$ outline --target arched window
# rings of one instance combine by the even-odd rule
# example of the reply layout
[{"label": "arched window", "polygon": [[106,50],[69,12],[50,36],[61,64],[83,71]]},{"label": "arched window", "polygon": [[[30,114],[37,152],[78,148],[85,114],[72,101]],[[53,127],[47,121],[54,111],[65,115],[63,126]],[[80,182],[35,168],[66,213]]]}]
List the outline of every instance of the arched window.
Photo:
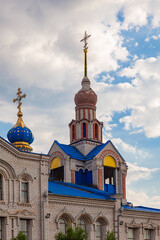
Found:
[{"label": "arched window", "polygon": [[83,123],[83,138],[86,138],[86,123]]},{"label": "arched window", "polygon": [[0,200],[3,200],[3,179],[1,174],[0,177]]},{"label": "arched window", "polygon": [[113,157],[112,157],[108,155],[108,156],[105,157],[104,162],[104,190],[111,193],[115,194],[116,190],[116,163]]},{"label": "arched window", "polygon": [[58,158],[54,158],[51,162],[50,167],[50,171],[49,180],[50,182],[59,181],[63,182],[64,180],[64,166],[61,166],[61,162],[59,158],[57,157]]},{"label": "arched window", "polygon": [[76,136],[75,138],[75,125],[72,125],[72,140],[75,140]]},{"label": "arched window", "polygon": [[86,231],[86,223],[81,217],[78,221],[78,225],[84,230]]},{"label": "arched window", "polygon": [[98,220],[96,223],[96,240],[102,240],[102,225]]},{"label": "arched window", "polygon": [[22,179],[21,186],[21,202],[26,203],[27,203],[29,199],[28,196],[29,196],[28,191],[28,183],[26,179]]},{"label": "arched window", "polygon": [[86,214],[81,214],[83,215],[79,216],[78,221],[77,221],[79,226],[84,230],[85,230],[87,234],[87,238],[85,239],[91,239],[91,230],[92,218],[89,214],[85,213]]},{"label": "arched window", "polygon": [[98,139],[98,124],[95,124],[95,138]]},{"label": "arched window", "polygon": [[96,240],[100,240],[105,239],[106,233],[108,222],[107,220],[102,217],[101,217],[97,219],[95,225],[95,230]]},{"label": "arched window", "polygon": [[60,218],[59,221],[59,232],[61,232],[65,234],[66,232],[66,225],[67,223],[65,219],[64,218]]}]

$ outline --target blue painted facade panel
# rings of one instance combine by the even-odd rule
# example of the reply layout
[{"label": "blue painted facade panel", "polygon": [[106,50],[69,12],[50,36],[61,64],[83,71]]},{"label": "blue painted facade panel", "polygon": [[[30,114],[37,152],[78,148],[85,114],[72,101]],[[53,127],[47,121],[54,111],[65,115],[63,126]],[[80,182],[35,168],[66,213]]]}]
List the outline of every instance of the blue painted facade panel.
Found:
[{"label": "blue painted facade panel", "polygon": [[116,186],[111,184],[104,184],[104,191],[109,193],[110,194],[116,194]]},{"label": "blue painted facade panel", "polygon": [[80,168],[80,170],[75,172],[75,184],[80,185],[89,185],[89,186],[93,185],[92,175],[92,171],[88,171],[87,168],[84,173],[82,168],[81,170]]}]

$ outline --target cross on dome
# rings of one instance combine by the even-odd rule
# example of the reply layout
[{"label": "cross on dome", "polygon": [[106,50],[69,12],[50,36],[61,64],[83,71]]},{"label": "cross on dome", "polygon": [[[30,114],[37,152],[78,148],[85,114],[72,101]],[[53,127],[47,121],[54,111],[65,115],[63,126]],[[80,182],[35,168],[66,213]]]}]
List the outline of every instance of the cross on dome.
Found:
[{"label": "cross on dome", "polygon": [[19,116],[23,116],[22,111],[21,113],[21,109],[22,101],[21,103],[22,98],[25,98],[26,96],[26,94],[21,95],[22,93],[21,89],[19,88],[18,87],[17,98],[13,99],[14,104],[17,100],[18,102],[18,106],[16,107],[20,110],[19,111],[17,115]]},{"label": "cross on dome", "polygon": [[85,32],[84,38],[79,42],[83,42],[84,40],[84,77],[87,78],[87,53],[88,45],[87,47],[88,44],[87,39],[92,35],[88,35],[86,31]]},{"label": "cross on dome", "polygon": [[85,32],[84,38],[79,42],[83,42],[84,40],[84,49],[87,50],[88,49],[87,45],[88,45],[87,39],[92,35],[88,35],[86,31]]}]

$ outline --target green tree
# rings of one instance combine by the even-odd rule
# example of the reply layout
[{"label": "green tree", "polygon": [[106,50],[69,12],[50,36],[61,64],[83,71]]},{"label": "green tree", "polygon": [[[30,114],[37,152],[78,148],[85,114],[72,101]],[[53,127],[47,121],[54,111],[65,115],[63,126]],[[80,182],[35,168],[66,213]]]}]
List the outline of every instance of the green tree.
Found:
[{"label": "green tree", "polygon": [[85,240],[87,237],[87,235],[85,231],[81,228],[79,226],[74,229],[73,230],[72,226],[67,226],[66,232],[65,234],[61,233],[61,232],[55,235],[55,239],[58,240]]},{"label": "green tree", "polygon": [[25,234],[21,231],[20,231],[17,236],[18,237],[16,237],[11,240],[27,240],[27,238]]},{"label": "green tree", "polygon": [[112,232],[108,231],[107,230],[107,234],[105,240],[116,240],[116,238],[113,231]]}]

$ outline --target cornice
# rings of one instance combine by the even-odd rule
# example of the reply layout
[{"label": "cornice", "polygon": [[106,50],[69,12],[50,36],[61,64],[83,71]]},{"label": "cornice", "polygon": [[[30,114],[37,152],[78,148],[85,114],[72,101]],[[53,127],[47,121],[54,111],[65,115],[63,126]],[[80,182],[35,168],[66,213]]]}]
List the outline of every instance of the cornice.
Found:
[{"label": "cornice", "polygon": [[58,195],[54,194],[48,194],[49,198],[48,200],[49,204],[54,204],[71,205],[75,205],[84,206],[85,203],[85,206],[100,208],[104,208],[104,207],[109,209],[115,209],[115,201],[113,200],[94,199],[92,198],[85,198],[73,196]]},{"label": "cornice", "polygon": [[0,137],[0,146],[4,149],[9,153],[15,156],[16,158],[23,159],[31,161],[48,161],[48,160],[50,156],[43,154],[34,153],[26,152],[21,151],[5,140]]},{"label": "cornice", "polygon": [[124,209],[122,217],[131,217],[136,216],[136,218],[143,218],[141,217],[146,218],[152,218],[152,216],[155,220],[155,216],[159,218],[156,219],[159,220],[160,218],[160,213],[156,212],[152,212],[148,211],[149,212],[145,211],[135,210],[130,209],[132,210],[128,209]]}]

